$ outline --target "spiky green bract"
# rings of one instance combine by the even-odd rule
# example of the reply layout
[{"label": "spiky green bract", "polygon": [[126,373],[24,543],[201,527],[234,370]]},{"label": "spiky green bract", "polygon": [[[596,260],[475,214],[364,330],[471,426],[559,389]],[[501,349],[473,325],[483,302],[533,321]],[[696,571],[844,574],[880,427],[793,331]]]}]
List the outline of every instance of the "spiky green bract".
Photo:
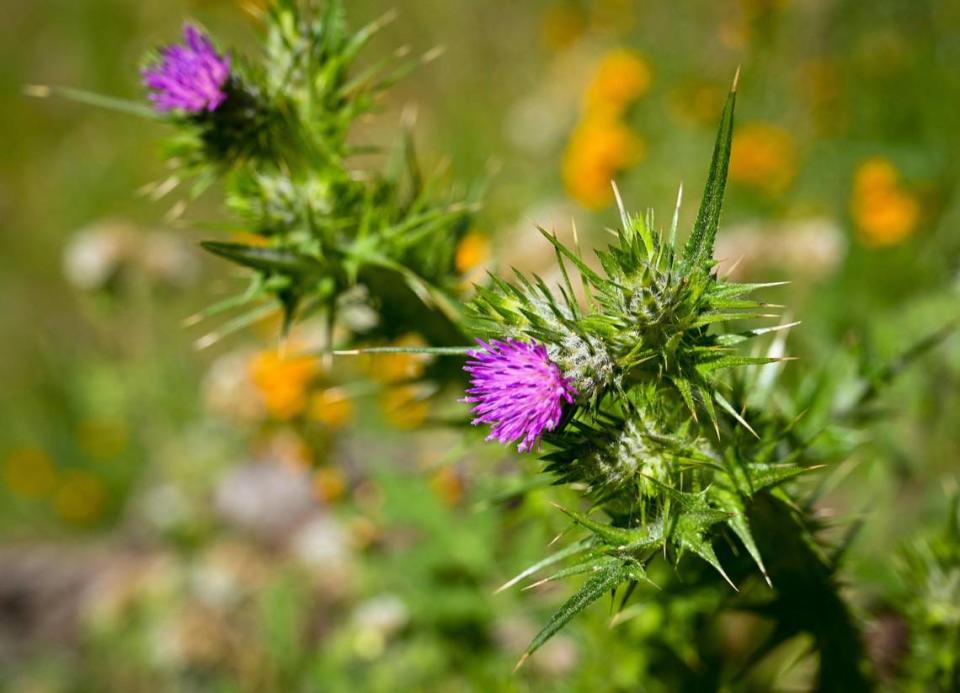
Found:
[{"label": "spiky green bract", "polygon": [[[653,214],[630,215],[623,211],[614,244],[597,254],[601,270],[593,270],[580,256],[547,231],[540,230],[555,249],[565,282],[554,291],[540,278],[517,275],[515,284],[494,277],[491,288],[481,288],[470,309],[471,325],[480,336],[536,340],[549,345],[551,356],[582,395],[582,404],[596,411],[605,396],[614,392],[622,395],[638,385],[654,384],[660,397],[668,388],[683,401],[694,420],[703,412],[717,429],[716,403],[718,375],[727,368],[766,361],[737,354],[737,346],[755,333],[730,333],[716,330],[731,320],[768,317],[765,304],[748,297],[758,286],[724,281],[713,273],[712,234],[706,235],[712,245],[706,255],[698,245],[681,252],[654,229]],[[566,263],[572,263],[582,283],[586,305],[578,303]],[[730,127],[721,130],[717,148],[729,148]],[[721,156],[722,172],[712,171],[708,186],[725,173],[727,158]],[[733,94],[725,109],[724,122],[732,122]],[[710,214],[707,223],[716,223]]]},{"label": "spiky green bract", "polygon": [[462,283],[455,261],[457,244],[468,229],[480,190],[452,189],[422,172],[408,131],[398,138],[396,145],[370,161],[384,161],[382,168],[371,169],[359,155],[381,154],[379,147],[360,147],[350,133],[358,118],[375,110],[384,91],[419,62],[400,58],[361,69],[355,67],[357,55],[389,18],[378,20],[355,32],[347,28],[342,0],[328,0],[321,10],[308,0],[275,0],[265,12],[266,35],[264,53],[253,61],[234,60],[236,67],[226,100],[215,112],[180,118],[172,157],[182,174],[198,176],[196,187],[200,190],[216,177],[225,180],[226,204],[256,241],[203,243],[206,250],[254,272],[240,304],[279,303],[287,323],[320,310],[332,323],[347,294],[364,299],[380,318],[364,337],[389,338],[409,332],[414,324],[431,345],[461,344],[467,341],[457,326],[459,307],[454,299]]}]

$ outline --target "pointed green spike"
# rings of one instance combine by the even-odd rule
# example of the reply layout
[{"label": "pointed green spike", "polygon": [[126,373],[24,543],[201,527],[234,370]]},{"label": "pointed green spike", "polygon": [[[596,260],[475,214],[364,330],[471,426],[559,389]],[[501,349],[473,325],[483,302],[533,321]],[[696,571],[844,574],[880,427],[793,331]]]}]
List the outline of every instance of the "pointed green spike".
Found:
[{"label": "pointed green spike", "polygon": [[696,405],[693,396],[693,389],[691,383],[687,379],[680,377],[671,378],[674,385],[680,393],[683,400],[689,410],[694,421],[698,420],[696,409]]},{"label": "pointed green spike", "polygon": [[740,540],[755,563],[769,586],[773,586],[767,571],[747,520],[743,511],[742,505],[735,500],[735,496],[731,495],[731,500],[734,504],[741,505],[740,509],[726,521],[727,525]]},{"label": "pointed green spike", "polygon": [[590,540],[582,540],[550,555],[524,570],[499,587],[495,592],[495,594],[503,591],[545,568],[588,549],[590,545]]},{"label": "pointed green spike", "polygon": [[322,265],[312,258],[303,257],[291,251],[282,249],[223,242],[203,241],[200,245],[207,251],[246,267],[269,272],[275,272],[300,276],[307,274],[317,273],[322,270]]},{"label": "pointed green spike", "polygon": [[720,433],[719,424],[715,408],[709,392],[706,388],[700,387],[697,390],[704,408],[713,427],[718,441],[720,440]]},{"label": "pointed green spike", "polygon": [[587,574],[597,573],[615,564],[620,562],[616,559],[605,556],[599,551],[589,555],[590,560],[562,569],[523,588],[525,590],[532,589],[549,582],[553,582],[564,578]]},{"label": "pointed green spike", "polygon": [[691,551],[711,565],[735,591],[739,591],[738,589],[725,572],[717,558],[711,543],[701,536],[695,537],[685,537],[681,536],[678,541],[682,547]]},{"label": "pointed green spike", "polygon": [[166,117],[144,103],[108,96],[69,87],[38,85],[31,85],[25,88],[25,93],[29,96],[40,98],[46,98],[52,96],[62,97],[82,104],[129,114],[146,119],[155,120],[161,120]]},{"label": "pointed green spike", "polygon": [[722,114],[707,182],[693,231],[684,250],[684,262],[686,269],[701,266],[711,259],[718,228],[730,159],[737,85],[739,76],[738,69]]},{"label": "pointed green spike", "polygon": [[576,523],[595,534],[606,543],[614,546],[621,545],[627,545],[636,539],[636,533],[625,529],[614,527],[611,525],[598,522],[580,513],[565,508],[555,504],[557,508],[567,515]]}]

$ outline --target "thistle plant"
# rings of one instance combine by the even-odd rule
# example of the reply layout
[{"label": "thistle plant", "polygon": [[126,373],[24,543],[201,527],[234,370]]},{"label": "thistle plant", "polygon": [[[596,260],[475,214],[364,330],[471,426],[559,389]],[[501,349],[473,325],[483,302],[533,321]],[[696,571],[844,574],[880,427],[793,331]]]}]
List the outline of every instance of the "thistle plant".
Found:
[{"label": "thistle plant", "polygon": [[[798,323],[778,322],[744,330],[739,323],[779,317],[755,294],[778,284],[743,284],[719,277],[713,256],[730,156],[737,80],[725,104],[701,206],[686,243],[678,244],[679,206],[666,232],[658,230],[652,212],[630,215],[615,188],[621,219],[612,245],[596,253],[600,268],[594,270],[579,253],[540,228],[555,251],[563,282],[552,289],[540,277],[517,274],[512,283],[494,276],[468,307],[467,324],[480,343],[465,367],[474,379],[466,400],[474,405],[475,423],[492,425],[490,437],[504,443],[518,442],[520,452],[538,449],[549,474],[583,493],[587,510],[560,507],[582,537],[515,576],[504,588],[536,576],[537,584],[577,576],[588,577],[533,639],[518,666],[589,604],[612,593],[623,611],[633,597],[656,600],[671,592],[649,590],[651,566],[664,558],[678,567],[690,555],[714,572],[695,571],[694,584],[702,590],[725,581],[726,596],[715,597],[717,608],[750,611],[774,622],[773,632],[753,652],[747,667],[738,672],[720,667],[709,679],[716,687],[735,680],[773,649],[800,634],[810,637],[819,660],[818,690],[867,690],[872,684],[858,616],[841,596],[839,575],[845,544],[826,544],[814,508],[821,491],[805,489],[797,477],[847,460],[861,440],[857,432],[882,384],[953,329],[925,338],[890,367],[845,385],[861,395],[851,404],[816,379],[796,393],[780,384],[787,330]],[[675,676],[677,688],[706,685],[701,672]],[[575,281],[583,288],[579,301]]]},{"label": "thistle plant", "polygon": [[174,130],[167,147],[171,176],[151,188],[156,200],[189,183],[192,198],[222,181],[226,206],[252,241],[204,241],[204,249],[250,271],[246,288],[197,315],[196,320],[246,308],[211,335],[218,338],[246,326],[278,307],[283,311],[286,325],[320,312],[333,327],[343,303],[365,301],[382,319],[358,338],[392,338],[409,331],[412,320],[431,344],[462,342],[456,297],[463,282],[454,260],[458,242],[469,229],[479,190],[454,189],[421,170],[408,127],[393,145],[359,144],[351,137],[355,123],[380,109],[384,92],[416,66],[438,54],[436,50],[416,59],[401,57],[357,70],[354,65],[360,52],[392,17],[391,13],[353,33],[348,29],[341,0],[328,1],[321,11],[311,2],[277,0],[261,12],[265,30],[263,53],[251,59],[217,47],[215,40],[196,25],[185,24],[183,40],[148,55],[142,74],[152,107],[66,88],[33,88],[33,94],[57,94],[164,122]]}]

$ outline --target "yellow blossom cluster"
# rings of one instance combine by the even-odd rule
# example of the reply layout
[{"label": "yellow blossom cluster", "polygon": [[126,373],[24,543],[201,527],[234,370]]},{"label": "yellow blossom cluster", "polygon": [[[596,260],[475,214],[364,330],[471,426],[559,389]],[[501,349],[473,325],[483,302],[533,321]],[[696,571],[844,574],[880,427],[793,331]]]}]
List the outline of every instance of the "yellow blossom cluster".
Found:
[{"label": "yellow blossom cluster", "polygon": [[[379,396],[378,402],[387,421],[399,429],[415,429],[425,421],[430,411],[430,406],[425,389],[422,384],[416,382],[423,374],[430,359],[429,355],[414,353],[393,353],[389,354],[371,354],[367,363],[368,373],[372,379],[386,386]],[[394,341],[393,346],[411,348],[427,346],[422,338],[414,334],[407,334]]]},{"label": "yellow blossom cluster", "polygon": [[785,192],[796,175],[797,165],[796,145],[792,136],[786,129],[769,123],[755,122],[740,127],[736,132],[733,141],[729,169],[730,180],[755,189],[769,196],[776,196]]},{"label": "yellow blossom cluster", "polygon": [[319,372],[318,362],[315,358],[303,356],[286,356],[273,350],[262,352],[254,356],[249,364],[250,376],[268,413],[274,417],[283,420],[291,419],[303,413],[307,408],[309,387]]},{"label": "yellow blossom cluster", "polygon": [[626,123],[625,116],[632,105],[647,93],[652,82],[652,69],[643,57],[633,51],[619,49],[610,52],[601,59],[584,93],[581,119],[572,134],[565,153],[562,172],[565,185],[569,194],[584,206],[595,209],[602,208],[612,201],[611,181],[620,172],[638,163],[644,155],[645,143]]},{"label": "yellow blossom cluster", "polygon": [[920,205],[915,196],[901,186],[899,171],[886,159],[876,157],[864,161],[855,172],[850,208],[860,240],[866,245],[875,247],[890,246],[899,243],[914,233],[920,219]]},{"label": "yellow blossom cluster", "polygon": [[297,355],[284,355],[274,349],[255,354],[250,360],[248,366],[250,379],[266,413],[273,418],[285,421],[304,415],[333,429],[340,428],[349,421],[353,413],[352,402],[343,388],[334,387],[318,388],[317,382],[322,373],[319,359],[311,356]]}]

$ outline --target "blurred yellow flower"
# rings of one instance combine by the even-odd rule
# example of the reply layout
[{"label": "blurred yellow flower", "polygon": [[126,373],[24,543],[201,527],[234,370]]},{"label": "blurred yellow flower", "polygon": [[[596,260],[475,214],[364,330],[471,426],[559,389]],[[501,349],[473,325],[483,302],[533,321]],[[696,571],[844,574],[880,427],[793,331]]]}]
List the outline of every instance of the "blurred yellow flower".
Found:
[{"label": "blurred yellow flower", "polygon": [[3,479],[10,491],[19,496],[26,498],[39,498],[50,492],[55,483],[57,475],[56,467],[48,454],[42,450],[35,448],[23,448],[12,451],[7,457],[3,466]]},{"label": "blurred yellow flower", "polygon": [[858,168],[854,176],[851,204],[851,212],[857,227],[859,238],[864,244],[877,247],[895,245],[913,234],[920,219],[920,206],[916,198],[900,186],[900,175],[892,163],[882,158],[877,157],[864,161]]},{"label": "blurred yellow flower", "polygon": [[265,351],[254,356],[249,365],[251,378],[268,412],[276,418],[283,420],[291,419],[303,413],[308,403],[308,387],[319,371],[318,360],[307,356],[285,357],[274,351]]},{"label": "blurred yellow flower", "polygon": [[600,113],[616,116],[622,115],[632,103],[647,93],[652,82],[652,70],[647,61],[638,53],[624,48],[608,52],[601,60],[585,93],[584,100],[584,109],[587,114]]},{"label": "blurred yellow flower", "polygon": [[[431,358],[428,354],[414,353],[387,353],[383,354],[370,354],[365,361],[365,367],[370,377],[381,383],[393,383],[418,379],[422,375]],[[418,348],[427,346],[423,338],[418,335],[412,333],[403,336],[394,341],[391,346],[413,348]]]},{"label": "blurred yellow flower", "polygon": [[898,186],[899,178],[899,173],[891,162],[881,157],[876,157],[866,160],[859,165],[854,175],[854,195],[869,195],[876,192],[885,192]]},{"label": "blurred yellow flower", "polygon": [[342,388],[327,388],[316,393],[311,397],[308,412],[308,417],[323,424],[332,429],[340,428],[350,421],[353,415],[353,404]]},{"label": "blurred yellow flower", "polygon": [[567,191],[573,198],[586,207],[595,209],[603,207],[612,201],[611,182],[619,172],[639,162],[645,153],[645,144],[639,136],[618,119],[602,115],[593,115],[585,118],[574,131],[565,153],[562,174]]},{"label": "blurred yellow flower", "polygon": [[736,131],[733,141],[729,171],[730,179],[738,183],[752,187],[768,195],[777,195],[783,193],[794,179],[797,166],[797,158],[796,147],[792,136],[786,129],[767,123],[756,122],[744,125]]},{"label": "blurred yellow flower", "polygon": [[66,521],[77,524],[84,524],[94,521],[100,517],[105,507],[106,497],[106,491],[100,479],[86,472],[77,470],[67,472],[62,476],[58,485],[53,499],[54,507],[59,516]]},{"label": "blurred yellow flower", "polygon": [[337,501],[344,497],[347,489],[347,481],[343,473],[340,469],[333,467],[324,467],[316,471],[313,476],[313,488],[318,498],[325,502],[330,503]]},{"label": "blurred yellow flower", "polygon": [[379,401],[384,415],[388,422],[399,429],[413,429],[423,424],[430,412],[430,404],[421,388],[412,385],[389,388],[380,394]]},{"label": "blurred yellow flower", "polygon": [[490,255],[490,241],[488,235],[475,231],[469,231],[460,241],[457,248],[455,258],[455,266],[458,272],[463,274],[485,263]]}]

